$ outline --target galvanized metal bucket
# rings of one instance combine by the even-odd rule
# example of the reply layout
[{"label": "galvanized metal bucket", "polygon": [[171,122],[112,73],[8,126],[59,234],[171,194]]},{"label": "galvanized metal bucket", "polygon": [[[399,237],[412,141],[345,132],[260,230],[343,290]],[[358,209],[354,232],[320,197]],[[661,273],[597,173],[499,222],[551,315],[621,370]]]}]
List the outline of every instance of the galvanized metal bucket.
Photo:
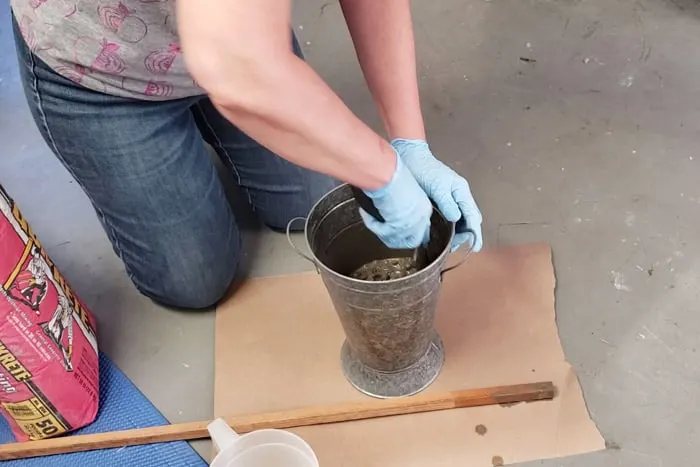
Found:
[{"label": "galvanized metal bucket", "polygon": [[443,365],[444,353],[442,342],[434,328],[435,312],[443,273],[461,264],[466,258],[449,268],[445,268],[455,230],[455,224],[448,222],[436,208],[431,219],[431,239],[426,252],[426,264],[419,270],[402,278],[379,281],[354,279],[349,274],[367,263],[380,259],[408,257],[413,255],[413,250],[397,250],[388,248],[364,225],[350,186],[345,183],[327,193],[311,210],[305,221],[304,237],[311,256],[302,253],[294,245],[288,234],[292,223],[300,218],[291,221],[287,230],[290,243],[297,252],[315,265],[327,289],[346,336],[341,352],[342,369],[349,382],[359,390],[371,396],[386,398],[408,396],[421,391],[430,385],[438,375]]}]

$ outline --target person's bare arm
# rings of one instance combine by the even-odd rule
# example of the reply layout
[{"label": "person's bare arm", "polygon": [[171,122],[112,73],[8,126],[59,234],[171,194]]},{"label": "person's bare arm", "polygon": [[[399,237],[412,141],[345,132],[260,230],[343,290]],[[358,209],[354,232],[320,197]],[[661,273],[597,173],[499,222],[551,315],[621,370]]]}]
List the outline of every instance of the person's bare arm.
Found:
[{"label": "person's bare arm", "polygon": [[425,139],[425,132],[418,92],[414,38],[409,0],[339,0],[364,74],[390,138]]},{"label": "person's bare arm", "polygon": [[396,164],[396,154],[387,142],[357,118],[328,86],[305,62],[294,55],[291,47],[290,0],[177,0],[178,30],[181,38],[184,56],[189,71],[225,117],[261,144],[294,163],[329,175],[367,190],[377,190],[391,180]]}]

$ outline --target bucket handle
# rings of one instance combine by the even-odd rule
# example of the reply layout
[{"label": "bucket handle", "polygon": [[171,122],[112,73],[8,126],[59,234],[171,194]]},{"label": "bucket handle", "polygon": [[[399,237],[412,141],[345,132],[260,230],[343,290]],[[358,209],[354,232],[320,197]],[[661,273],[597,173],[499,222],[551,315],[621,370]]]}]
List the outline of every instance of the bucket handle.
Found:
[{"label": "bucket handle", "polygon": [[465,229],[464,232],[467,233],[471,233],[472,243],[467,250],[462,256],[460,260],[455,264],[443,269],[440,274],[441,279],[443,278],[444,274],[452,270],[457,268],[463,264],[468,258],[473,251],[476,243],[476,232],[471,229]]},{"label": "bucket handle", "polygon": [[306,217],[295,217],[290,220],[287,224],[286,229],[286,233],[287,239],[289,244],[292,248],[299,256],[313,264],[318,273],[318,268],[316,262],[309,256],[301,251],[294,243],[291,237],[291,228],[294,222],[299,220],[306,221]]}]

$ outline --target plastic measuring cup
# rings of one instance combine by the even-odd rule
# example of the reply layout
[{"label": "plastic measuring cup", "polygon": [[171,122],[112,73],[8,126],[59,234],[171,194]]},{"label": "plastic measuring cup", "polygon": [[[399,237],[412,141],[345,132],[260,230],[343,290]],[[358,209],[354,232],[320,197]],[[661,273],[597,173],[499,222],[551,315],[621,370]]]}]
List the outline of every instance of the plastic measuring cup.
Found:
[{"label": "plastic measuring cup", "polygon": [[302,438],[288,431],[271,429],[260,430],[241,435],[237,434],[225,421],[219,418],[210,423],[207,428],[218,453],[212,462],[210,467],[319,467],[318,459],[312,449]]}]

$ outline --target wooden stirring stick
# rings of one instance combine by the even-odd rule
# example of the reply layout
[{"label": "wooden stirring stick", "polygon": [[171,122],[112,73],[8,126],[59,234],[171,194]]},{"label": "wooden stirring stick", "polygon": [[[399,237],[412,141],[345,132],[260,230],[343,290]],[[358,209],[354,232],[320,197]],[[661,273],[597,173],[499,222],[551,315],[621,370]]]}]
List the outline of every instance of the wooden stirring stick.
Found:
[{"label": "wooden stirring stick", "polygon": [[[376,399],[358,402],[313,407],[284,411],[227,417],[226,422],[238,433],[271,428],[282,429],[408,414],[469,407],[549,400],[555,398],[556,388],[552,382],[536,383],[456,391],[433,394],[428,393],[394,399]],[[85,435],[68,436],[43,440],[0,445],[0,460],[8,460],[101,449],[183,440],[192,440],[208,437],[207,426],[211,421],[200,421],[161,426]]]}]

